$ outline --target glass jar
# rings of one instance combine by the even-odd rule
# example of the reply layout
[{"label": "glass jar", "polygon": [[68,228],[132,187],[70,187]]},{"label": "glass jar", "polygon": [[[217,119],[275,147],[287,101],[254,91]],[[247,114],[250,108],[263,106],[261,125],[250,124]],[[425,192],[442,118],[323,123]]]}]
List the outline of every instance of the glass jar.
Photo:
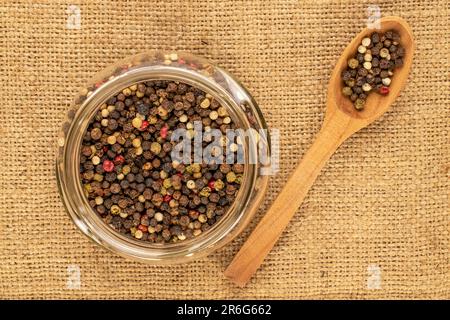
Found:
[{"label": "glass jar", "polygon": [[[56,168],[59,191],[67,212],[79,229],[93,241],[119,255],[140,261],[156,263],[181,263],[207,255],[229,242],[240,233],[254,216],[267,188],[270,169],[270,142],[265,121],[255,101],[243,86],[227,72],[202,58],[187,53],[163,52],[158,51],[140,54],[126,58],[98,73],[76,97],[68,113],[58,140],[58,152]],[[80,146],[89,123],[101,104],[118,91],[135,83],[152,80],[164,80],[179,81],[198,88],[211,95],[227,108],[230,115],[237,127],[247,130],[251,128],[256,130],[256,139],[243,139],[245,169],[242,183],[234,202],[226,214],[208,230],[196,237],[174,243],[153,243],[136,240],[126,237],[105,223],[90,206],[84,193],[79,173]]]}]

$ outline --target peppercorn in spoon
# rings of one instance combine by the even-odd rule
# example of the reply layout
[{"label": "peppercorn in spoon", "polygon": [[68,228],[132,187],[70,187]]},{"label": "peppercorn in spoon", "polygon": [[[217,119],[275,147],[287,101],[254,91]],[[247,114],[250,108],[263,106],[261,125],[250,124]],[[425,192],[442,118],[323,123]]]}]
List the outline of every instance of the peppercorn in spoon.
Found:
[{"label": "peppercorn in spoon", "polygon": [[[225,275],[238,285],[244,286],[264,260],[299,207],[326,162],[343,142],[354,133],[370,124],[386,112],[406,83],[412,62],[414,47],[412,32],[407,22],[398,17],[386,17],[379,20],[380,30],[366,28],[354,38],[341,55],[332,73],[328,88],[327,107],[323,125],[314,142],[288,180],[286,184],[265,215],[225,271]],[[405,50],[403,65],[395,71],[390,84],[390,92],[386,95],[370,94],[367,98],[364,109],[360,111],[355,109],[351,100],[342,93],[344,84],[341,78],[341,74],[347,66],[348,60],[356,51],[363,38],[368,36],[376,30],[383,33],[389,30],[396,31],[400,36],[400,43]]]}]

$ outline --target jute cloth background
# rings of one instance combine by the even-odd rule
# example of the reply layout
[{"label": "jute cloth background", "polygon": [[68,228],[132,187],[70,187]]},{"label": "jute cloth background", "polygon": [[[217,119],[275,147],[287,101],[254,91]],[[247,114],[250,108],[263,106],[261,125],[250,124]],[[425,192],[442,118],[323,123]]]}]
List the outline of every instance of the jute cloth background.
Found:
[{"label": "jute cloth background", "polygon": [[[450,158],[449,151],[449,1],[274,1],[247,1],[223,0],[90,2],[70,1],[3,1],[0,6],[0,275],[0,298],[297,298],[450,298],[449,265],[449,212],[448,203]],[[188,50],[208,58],[235,74],[249,89],[259,103],[270,126],[281,130],[281,165],[279,174],[273,178],[263,207],[254,223],[232,243],[211,256],[187,265],[150,266],[128,261],[116,256],[93,244],[78,231],[66,214],[58,196],[54,169],[55,141],[66,110],[78,88],[97,71],[123,57],[150,49]],[[310,145],[323,120],[327,82],[334,64],[344,47],[366,23],[368,6],[378,5],[383,16],[398,15],[410,22],[417,44],[413,68],[406,88],[391,109],[383,118],[346,141],[328,163],[290,225],[259,271],[245,289],[236,288],[221,274],[282,186],[291,170]],[[68,5],[77,5],[80,10],[81,29],[67,28],[68,16],[75,13]]]}]

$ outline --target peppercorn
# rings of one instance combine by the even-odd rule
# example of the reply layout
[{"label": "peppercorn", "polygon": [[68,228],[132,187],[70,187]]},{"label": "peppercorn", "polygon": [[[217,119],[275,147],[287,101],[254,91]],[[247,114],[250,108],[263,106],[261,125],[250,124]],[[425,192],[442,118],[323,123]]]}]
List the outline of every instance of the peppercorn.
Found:
[{"label": "peppercorn", "polygon": [[132,122],[132,126],[138,129],[140,129],[142,125],[142,119],[140,117],[136,117],[134,118],[133,118]]},{"label": "peppercorn", "polygon": [[347,96],[350,96],[352,93],[352,89],[349,87],[344,87],[342,90],[343,94]]},{"label": "peppercorn", "polygon": [[92,149],[88,146],[83,146],[82,149],[82,155],[86,156],[87,157],[91,156],[92,152]]},{"label": "peppercorn", "polygon": [[155,221],[161,222],[163,219],[163,214],[161,212],[157,212],[154,216],[154,218],[157,220]]},{"label": "peppercorn", "polygon": [[119,193],[121,189],[120,184],[116,183],[114,183],[110,186],[110,190],[113,194],[117,194]]},{"label": "peppercorn", "polygon": [[385,86],[381,86],[379,90],[380,94],[385,95],[387,95],[389,92],[389,87]]},{"label": "peppercorn", "polygon": [[123,198],[119,200],[117,204],[121,209],[125,209],[128,205],[128,202],[126,198]]},{"label": "peppercorn", "polygon": [[362,110],[364,108],[365,102],[363,99],[358,98],[355,102],[355,108],[358,110]]},{"label": "peppercorn", "polygon": [[207,197],[210,195],[211,191],[212,190],[208,187],[204,187],[204,189],[203,187],[199,193],[200,196]]},{"label": "peppercorn", "polygon": [[106,172],[110,172],[114,170],[114,164],[113,162],[109,160],[106,160],[104,161],[102,166],[104,171]]},{"label": "peppercorn", "polygon": [[196,186],[194,181],[193,180],[189,180],[186,182],[186,186],[190,189],[194,189]]},{"label": "peppercorn", "polygon": [[364,61],[363,67],[368,70],[370,70],[372,67],[372,63],[368,61],[366,61],[365,63]]},{"label": "peppercorn", "polygon": [[[366,93],[362,93],[358,95],[359,98],[365,100],[367,99],[367,94]],[[238,178],[237,179],[236,183],[239,183]]]},{"label": "peppercorn", "polygon": [[378,33],[374,32],[373,34],[372,32],[371,39],[372,43],[376,44],[380,41],[380,37]]},{"label": "peppercorn", "polygon": [[349,59],[348,62],[348,66],[353,69],[356,69],[357,68],[359,64],[358,60],[357,60],[353,58],[351,59]]},{"label": "peppercorn", "polygon": [[366,37],[362,39],[361,43],[364,47],[368,47],[371,43],[371,39],[367,37]]},{"label": "peppercorn", "polygon": [[388,69],[389,65],[389,61],[386,59],[381,59],[379,65],[381,69]]},{"label": "peppercorn", "polygon": [[379,55],[383,58],[386,58],[389,54],[389,50],[386,48],[382,48],[380,51]]},{"label": "peppercorn", "polygon": [[117,205],[112,205],[110,210],[111,214],[116,215],[118,215],[121,211],[120,207]]},{"label": "peppercorn", "polygon": [[366,83],[362,86],[362,89],[367,92],[371,90],[372,88],[370,84]]},{"label": "peppercorn", "polygon": [[209,113],[209,117],[211,120],[215,120],[218,119],[218,115],[219,116],[217,111],[212,111]]},{"label": "peppercorn", "polygon": [[141,140],[138,138],[134,138],[132,141],[132,145],[136,148],[140,147],[141,145]]},{"label": "peppercorn", "polygon": [[[363,77],[367,76],[368,72],[369,71],[365,68],[363,67],[359,69],[358,70],[358,76],[359,74],[361,80],[361,77],[363,81],[364,80]],[[358,83],[358,78],[357,80],[357,85]]]},{"label": "peppercorn", "polygon": [[143,236],[143,232],[140,230],[136,230],[134,236],[136,237],[134,238],[141,239]]},{"label": "peppercorn", "polygon": [[101,159],[99,159],[101,158],[97,156],[93,156],[91,160],[92,162],[92,164],[96,165],[100,164]]},{"label": "peppercorn", "polygon": [[353,78],[351,78],[347,80],[346,79],[345,84],[349,87],[354,87],[355,85],[355,79]]},{"label": "peppercorn", "polygon": [[391,79],[387,77],[386,77],[382,79],[382,83],[386,86],[389,86],[391,82]]},{"label": "peppercorn", "polygon": [[92,139],[94,140],[98,140],[100,139],[102,135],[102,131],[98,128],[94,128],[92,129],[90,134]]},{"label": "peppercorn", "polygon": [[198,217],[198,221],[201,223],[205,223],[207,220],[207,219],[206,215],[202,214],[201,213]]},{"label": "peppercorn", "polygon": [[150,150],[155,154],[159,154],[161,151],[161,145],[157,142],[153,142],[150,147]]},{"label": "peppercorn", "polygon": [[111,145],[114,145],[116,142],[116,137],[112,135],[113,136],[109,136],[107,139],[107,143]]},{"label": "peppercorn", "polygon": [[189,216],[188,216],[184,215],[186,216],[181,216],[179,220],[179,224],[183,227],[184,227],[184,228],[188,226],[190,222],[190,220]]},{"label": "peppercorn", "polygon": [[98,206],[99,205],[103,204],[103,198],[99,196],[95,198],[95,202]]},{"label": "peppercorn", "polygon": [[345,81],[349,80],[352,76],[350,71],[348,70],[344,70],[341,76],[344,81]]},{"label": "peppercorn", "polygon": [[161,138],[165,139],[167,137],[168,133],[168,126],[165,125],[161,128],[160,133]]},{"label": "peppercorn", "polygon": [[209,107],[210,105],[210,100],[207,98],[206,98],[201,102],[200,107],[205,109]]}]

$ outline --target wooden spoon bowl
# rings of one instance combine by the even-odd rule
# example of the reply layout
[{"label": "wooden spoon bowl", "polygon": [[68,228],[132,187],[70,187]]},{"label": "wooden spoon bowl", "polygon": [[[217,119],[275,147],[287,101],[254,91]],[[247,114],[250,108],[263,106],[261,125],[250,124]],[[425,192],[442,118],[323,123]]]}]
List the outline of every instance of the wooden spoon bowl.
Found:
[{"label": "wooden spoon bowl", "polygon": [[[314,142],[290,177],[280,193],[248,239],[225,271],[225,275],[237,284],[243,286],[256,271],[276,242],[298,208],[326,162],[341,144],[345,140],[355,132],[368,125],[385,113],[388,108],[394,101],[406,83],[412,62],[414,47],[414,43],[411,30],[406,21],[398,17],[386,17],[379,20],[380,30],[366,29],[359,33],[346,48],[339,59],[334,69],[329,83],[327,99],[327,107],[323,125]],[[362,39],[376,30],[383,33],[389,30],[394,30],[400,34],[400,44],[405,48],[404,65],[394,70],[389,93],[386,97],[373,92],[368,95],[363,111],[357,111],[348,97],[344,96],[342,92],[343,84],[341,73],[347,66],[347,60],[354,55]]]},{"label": "wooden spoon bowl", "polygon": [[[406,82],[408,77],[412,62],[414,47],[412,32],[406,21],[398,17],[386,17],[379,20],[380,29],[373,29],[365,28],[350,42],[341,55],[332,73],[328,88],[327,104],[327,111],[334,111],[336,108],[355,120],[362,128],[382,115],[394,101],[400,93]],[[383,33],[389,30],[395,30],[400,36],[400,43],[405,49],[405,55],[403,58],[403,67],[395,68],[391,83],[389,94],[384,96],[374,92],[369,92],[364,109],[361,111],[356,110],[349,98],[343,95],[342,91],[344,84],[341,78],[342,72],[346,69],[348,59],[354,55],[363,38],[370,36],[373,32],[377,31]]]}]

